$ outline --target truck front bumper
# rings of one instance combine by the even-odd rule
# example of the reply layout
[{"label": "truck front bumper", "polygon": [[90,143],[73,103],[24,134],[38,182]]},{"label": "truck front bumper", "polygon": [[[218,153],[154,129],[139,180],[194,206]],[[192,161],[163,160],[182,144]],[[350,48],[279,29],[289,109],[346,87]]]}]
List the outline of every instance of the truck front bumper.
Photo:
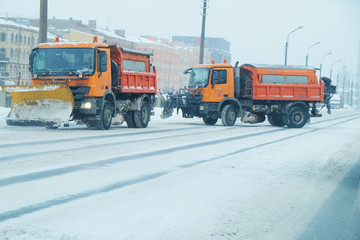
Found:
[{"label": "truck front bumper", "polygon": [[76,114],[83,115],[96,115],[97,113],[98,106],[98,102],[96,98],[85,98],[80,101],[75,103],[74,113]]},{"label": "truck front bumper", "polygon": [[213,113],[218,111],[218,104],[216,103],[201,103],[199,106],[199,115],[203,116],[204,115],[208,115],[209,113]]}]

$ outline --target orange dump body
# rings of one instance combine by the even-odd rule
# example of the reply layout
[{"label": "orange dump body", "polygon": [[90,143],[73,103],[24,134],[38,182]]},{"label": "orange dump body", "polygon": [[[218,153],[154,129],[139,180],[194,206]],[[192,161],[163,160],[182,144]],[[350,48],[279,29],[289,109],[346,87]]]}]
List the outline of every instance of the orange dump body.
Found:
[{"label": "orange dump body", "polygon": [[156,88],[157,84],[156,79],[156,72],[155,67],[153,72],[151,72],[150,63],[150,54],[137,52],[135,51],[122,49],[115,46],[110,46],[111,55],[111,59],[118,65],[119,69],[119,81],[113,87],[114,90],[119,92],[126,93],[156,93]]},{"label": "orange dump body", "polygon": [[242,92],[242,97],[249,97],[255,100],[278,100],[322,102],[324,101],[324,83],[318,80],[316,74],[316,70],[310,68],[299,66],[287,66],[265,65],[252,65],[246,64],[241,66],[241,72],[242,76],[247,76],[246,78],[241,80],[241,86],[244,90]]}]

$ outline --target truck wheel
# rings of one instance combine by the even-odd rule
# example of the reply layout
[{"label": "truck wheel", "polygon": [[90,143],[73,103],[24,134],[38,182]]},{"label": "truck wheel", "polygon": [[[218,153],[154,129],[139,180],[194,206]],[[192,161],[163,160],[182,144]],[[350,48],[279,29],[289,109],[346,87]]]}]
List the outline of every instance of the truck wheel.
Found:
[{"label": "truck wheel", "polygon": [[134,119],[134,112],[132,111],[128,111],[125,115],[125,120],[127,124],[128,128],[135,128]]},{"label": "truck wheel", "polygon": [[104,101],[104,102],[100,117],[100,120],[96,121],[96,128],[100,130],[107,130],[110,128],[112,121],[112,109],[109,102],[108,101]]},{"label": "truck wheel", "polygon": [[135,111],[134,114],[134,123],[136,128],[146,128],[150,120],[150,108],[148,103],[144,101],[142,104],[140,111]]},{"label": "truck wheel", "polygon": [[209,115],[205,116],[204,115],[203,120],[206,125],[215,125],[217,123],[218,119],[217,117],[213,116],[207,116]]},{"label": "truck wheel", "polygon": [[295,107],[291,109],[287,117],[286,125],[290,128],[301,128],[306,124],[308,117],[308,115],[305,109],[300,107]]},{"label": "truck wheel", "polygon": [[283,120],[282,115],[278,114],[272,114],[267,116],[268,118],[269,123],[273,126],[281,127],[285,126],[285,124]]},{"label": "truck wheel", "polygon": [[236,120],[236,112],[233,106],[234,105],[228,104],[230,105],[226,105],[222,110],[221,115],[221,119],[224,126],[233,126],[235,124]]}]

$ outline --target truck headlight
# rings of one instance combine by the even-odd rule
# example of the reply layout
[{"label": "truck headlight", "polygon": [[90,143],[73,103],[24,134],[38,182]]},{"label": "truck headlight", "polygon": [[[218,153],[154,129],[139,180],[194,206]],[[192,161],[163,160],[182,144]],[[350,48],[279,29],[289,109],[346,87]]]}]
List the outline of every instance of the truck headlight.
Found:
[{"label": "truck headlight", "polygon": [[92,103],[90,102],[84,102],[81,104],[81,108],[86,109],[91,109],[92,105]]},{"label": "truck headlight", "polygon": [[206,109],[205,108],[202,104],[199,108],[201,112],[202,111]]}]

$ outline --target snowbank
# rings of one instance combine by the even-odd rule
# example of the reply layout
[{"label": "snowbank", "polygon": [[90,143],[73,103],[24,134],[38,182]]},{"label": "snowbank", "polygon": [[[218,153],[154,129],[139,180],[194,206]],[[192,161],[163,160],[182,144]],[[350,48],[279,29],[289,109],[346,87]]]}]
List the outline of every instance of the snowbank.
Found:
[{"label": "snowbank", "polygon": [[0,127],[6,126],[6,118],[10,111],[10,108],[8,108],[0,107]]}]

